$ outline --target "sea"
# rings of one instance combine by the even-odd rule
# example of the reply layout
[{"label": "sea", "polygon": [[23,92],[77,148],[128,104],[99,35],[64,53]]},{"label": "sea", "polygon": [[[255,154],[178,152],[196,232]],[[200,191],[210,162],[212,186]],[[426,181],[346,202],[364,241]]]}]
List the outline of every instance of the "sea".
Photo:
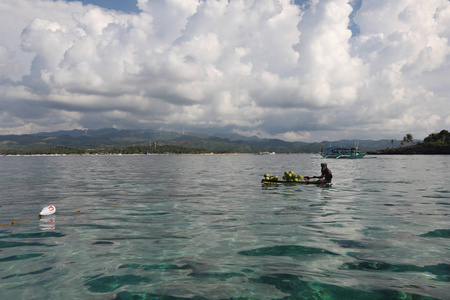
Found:
[{"label": "sea", "polygon": [[[353,160],[320,158],[312,154],[281,154],[271,155],[234,154],[228,155],[4,156],[0,156],[0,299],[338,299],[450,299],[450,155],[379,156]],[[265,186],[260,183],[265,173],[281,177],[287,170],[306,176],[320,175],[320,164],[325,161],[334,175],[331,188],[313,185]],[[39,212],[48,205],[56,206],[55,215],[39,218]]]}]

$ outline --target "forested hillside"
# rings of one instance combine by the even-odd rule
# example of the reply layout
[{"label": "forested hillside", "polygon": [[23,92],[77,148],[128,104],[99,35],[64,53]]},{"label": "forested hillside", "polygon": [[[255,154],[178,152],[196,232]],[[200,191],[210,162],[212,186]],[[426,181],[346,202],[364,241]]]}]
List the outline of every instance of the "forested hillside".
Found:
[{"label": "forested hillside", "polygon": [[269,139],[236,135],[208,135],[192,133],[150,130],[119,130],[111,129],[59,131],[22,135],[6,135],[0,136],[0,154],[33,154],[64,153],[68,154],[81,153],[163,153],[167,152],[180,153],[197,153],[202,152],[225,153],[256,153],[269,151],[279,153],[316,153],[323,149],[331,146],[342,147],[352,147],[356,145],[363,151],[376,150],[400,145],[400,140],[381,140],[377,141],[367,140],[359,140],[324,141],[319,143],[289,142],[277,139]]}]

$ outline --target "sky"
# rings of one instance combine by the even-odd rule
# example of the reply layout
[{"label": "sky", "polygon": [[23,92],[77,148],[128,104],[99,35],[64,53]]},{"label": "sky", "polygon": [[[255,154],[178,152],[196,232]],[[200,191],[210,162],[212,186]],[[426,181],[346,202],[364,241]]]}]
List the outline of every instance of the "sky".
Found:
[{"label": "sky", "polygon": [[219,0],[92,0],[79,1],[51,0],[0,0],[0,134],[26,134],[39,132],[88,128],[147,129],[210,133],[235,133],[247,136],[309,142],[346,139],[401,139],[408,133],[421,140],[430,133],[450,128],[450,2],[446,0]]}]

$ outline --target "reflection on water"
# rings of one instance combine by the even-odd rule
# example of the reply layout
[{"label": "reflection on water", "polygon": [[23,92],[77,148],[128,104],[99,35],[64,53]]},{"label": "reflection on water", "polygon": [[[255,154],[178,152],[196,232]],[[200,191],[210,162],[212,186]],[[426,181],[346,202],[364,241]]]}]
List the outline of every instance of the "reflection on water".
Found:
[{"label": "reflection on water", "polygon": [[[311,159],[311,155],[275,155],[269,156],[247,155],[165,155],[161,156],[47,157],[0,157],[2,197],[0,203],[0,284],[4,299],[252,299],[446,299],[449,292],[449,278],[448,241],[450,229],[448,221],[450,192],[445,176],[450,162],[449,156],[383,156],[375,159],[351,160],[326,160],[334,175],[332,188],[312,186],[260,186],[263,173],[282,175],[287,169],[306,176],[319,175],[322,160]],[[38,219],[40,208],[52,204],[59,210],[54,215]]]},{"label": "reflection on water", "polygon": [[40,218],[40,229],[43,230],[54,230],[56,225],[56,216],[45,216]]}]

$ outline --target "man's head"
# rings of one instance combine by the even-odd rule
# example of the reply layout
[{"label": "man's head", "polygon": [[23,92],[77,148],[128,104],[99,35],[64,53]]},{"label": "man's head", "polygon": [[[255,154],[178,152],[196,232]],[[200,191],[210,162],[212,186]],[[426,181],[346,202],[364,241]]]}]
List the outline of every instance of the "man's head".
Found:
[{"label": "man's head", "polygon": [[327,168],[327,164],[325,163],[321,163],[321,168],[324,169],[322,168]]}]

